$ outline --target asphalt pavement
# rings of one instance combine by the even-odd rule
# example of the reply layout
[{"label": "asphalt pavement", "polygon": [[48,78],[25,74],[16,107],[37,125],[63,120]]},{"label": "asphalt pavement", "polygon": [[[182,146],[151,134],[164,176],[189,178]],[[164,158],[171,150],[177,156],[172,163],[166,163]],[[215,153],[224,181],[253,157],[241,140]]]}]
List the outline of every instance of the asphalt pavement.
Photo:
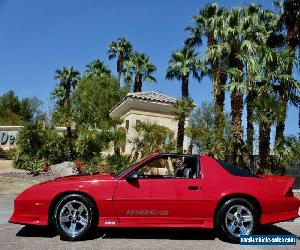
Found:
[{"label": "asphalt pavement", "polygon": [[274,234],[278,235],[285,234],[295,234],[298,239],[297,246],[286,247],[270,246],[265,247],[259,246],[241,246],[238,244],[232,244],[225,242],[219,240],[213,230],[195,230],[163,229],[123,229],[97,230],[89,236],[87,240],[78,242],[70,242],[62,241],[58,235],[50,229],[46,227],[35,227],[10,224],[7,221],[13,210],[13,204],[14,196],[6,196],[0,195],[0,249],[20,249],[24,250],[29,249],[98,249],[203,249],[207,250],[214,249],[294,249],[300,249],[300,218],[292,222],[285,222],[274,225],[263,226],[258,233],[267,235]]}]

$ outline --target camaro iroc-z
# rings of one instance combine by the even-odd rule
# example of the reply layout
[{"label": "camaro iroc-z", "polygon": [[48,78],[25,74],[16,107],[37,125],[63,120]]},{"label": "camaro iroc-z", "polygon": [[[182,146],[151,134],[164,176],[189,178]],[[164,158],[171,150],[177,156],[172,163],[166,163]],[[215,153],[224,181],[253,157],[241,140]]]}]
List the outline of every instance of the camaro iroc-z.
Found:
[{"label": "camaro iroc-z", "polygon": [[258,176],[207,156],[186,155],[161,153],[156,152],[115,175],[101,174],[62,177],[30,187],[19,195],[14,202],[14,211],[9,222],[21,224],[40,225],[53,225],[62,238],[69,240],[79,240],[85,237],[95,225],[102,228],[108,227],[171,228],[215,228],[219,236],[226,240],[238,242],[240,235],[248,235],[253,234],[259,225],[279,222],[293,219],[299,216],[300,200],[294,197],[291,187],[296,179],[290,177],[263,175]]}]

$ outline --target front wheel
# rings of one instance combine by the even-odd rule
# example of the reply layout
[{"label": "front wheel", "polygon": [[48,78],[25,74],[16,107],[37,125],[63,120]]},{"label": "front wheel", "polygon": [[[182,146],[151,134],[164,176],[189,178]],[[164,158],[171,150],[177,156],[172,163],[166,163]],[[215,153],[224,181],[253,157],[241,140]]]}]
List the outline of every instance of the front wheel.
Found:
[{"label": "front wheel", "polygon": [[232,242],[239,243],[241,235],[249,235],[253,234],[257,227],[258,221],[258,215],[257,211],[251,202],[245,199],[241,198],[234,198],[229,200],[222,204],[217,213],[216,218],[215,225],[216,223],[216,228],[219,234],[219,237],[225,240]]},{"label": "front wheel", "polygon": [[69,194],[60,199],[56,205],[54,210],[53,217],[54,225],[57,231],[63,239],[68,240],[76,241],[84,238],[91,229],[95,223],[96,213],[95,208],[92,202],[86,197],[82,195],[76,194]]}]

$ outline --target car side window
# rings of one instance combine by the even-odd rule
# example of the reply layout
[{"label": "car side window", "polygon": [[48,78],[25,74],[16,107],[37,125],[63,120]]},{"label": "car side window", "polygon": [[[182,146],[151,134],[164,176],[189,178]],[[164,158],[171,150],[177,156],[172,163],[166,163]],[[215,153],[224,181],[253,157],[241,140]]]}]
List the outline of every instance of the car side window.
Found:
[{"label": "car side window", "polygon": [[154,159],[143,166],[137,170],[138,174],[138,178],[150,179],[173,178],[197,178],[197,158],[190,156],[171,156],[165,155]]}]

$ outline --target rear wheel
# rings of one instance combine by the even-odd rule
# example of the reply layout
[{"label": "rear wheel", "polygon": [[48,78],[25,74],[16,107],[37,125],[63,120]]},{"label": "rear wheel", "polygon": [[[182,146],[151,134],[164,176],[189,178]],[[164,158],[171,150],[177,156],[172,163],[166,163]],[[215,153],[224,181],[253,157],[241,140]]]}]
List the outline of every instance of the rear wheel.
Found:
[{"label": "rear wheel", "polygon": [[96,211],[94,206],[92,202],[86,197],[82,195],[78,194],[69,194],[60,199],[56,205],[54,210],[53,217],[54,226],[63,239],[73,241],[83,239],[92,228],[94,226],[96,217]]},{"label": "rear wheel", "polygon": [[258,221],[258,215],[257,211],[251,202],[245,199],[241,198],[234,198],[229,200],[222,204],[217,213],[216,218],[215,225],[216,223],[216,228],[219,234],[219,237],[227,241],[239,243],[241,235],[249,235],[253,234],[257,227]]}]

